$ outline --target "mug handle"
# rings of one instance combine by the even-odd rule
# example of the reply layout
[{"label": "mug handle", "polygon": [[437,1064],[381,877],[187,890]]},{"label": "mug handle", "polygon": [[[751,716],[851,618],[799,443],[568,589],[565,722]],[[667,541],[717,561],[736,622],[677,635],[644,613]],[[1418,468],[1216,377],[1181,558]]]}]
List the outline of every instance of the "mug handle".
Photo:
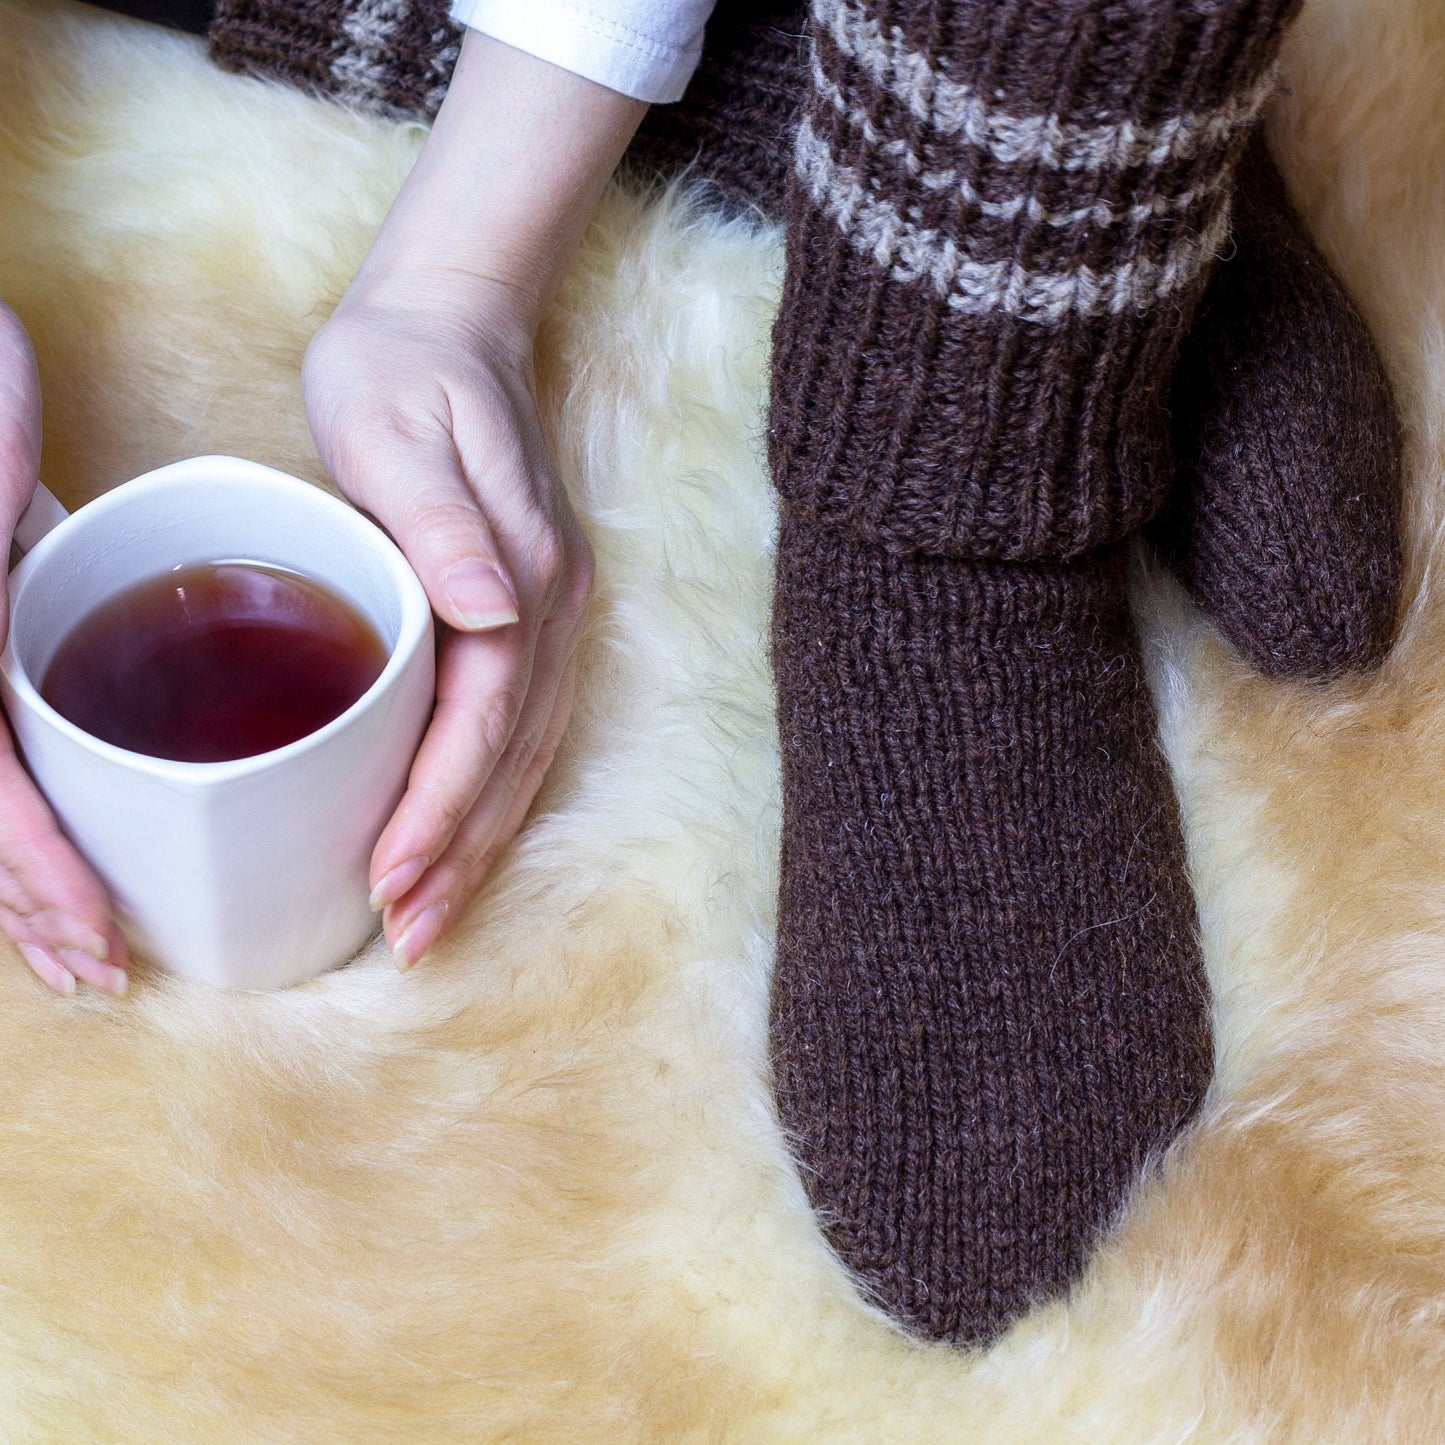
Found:
[{"label": "mug handle", "polygon": [[53,494],[42,484],[37,484],[33,498],[17,523],[13,538],[13,546],[22,555],[28,552],[46,535],[70,515]]}]

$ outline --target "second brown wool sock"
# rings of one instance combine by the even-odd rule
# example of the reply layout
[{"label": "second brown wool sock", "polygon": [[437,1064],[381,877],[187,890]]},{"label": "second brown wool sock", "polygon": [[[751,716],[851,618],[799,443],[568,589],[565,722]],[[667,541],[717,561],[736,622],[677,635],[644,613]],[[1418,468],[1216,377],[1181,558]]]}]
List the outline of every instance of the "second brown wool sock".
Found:
[{"label": "second brown wool sock", "polygon": [[1178,476],[1167,504],[1150,533],[1222,634],[1265,675],[1328,678],[1377,665],[1393,640],[1401,581],[1402,446],[1394,399],[1382,361],[1359,314],[1295,215],[1260,129],[1253,137],[1236,174],[1232,255],[1216,268],[1175,370],[1172,405]]},{"label": "second brown wool sock", "polygon": [[781,507],[772,641],[785,786],[779,933],[771,1024],[779,1110],[828,1239],[897,1320],[934,1338],[984,1341],[1030,1304],[1069,1285],[1146,1157],[1165,1148],[1205,1095],[1210,1069],[1208,1010],[1176,806],[1159,749],[1124,593],[1127,542],[1158,508],[1169,482],[1168,375],[1227,222],[1228,176],[1264,93],[1287,0],[965,0],[937,7],[919,0],[815,0],[816,68],[787,197],[787,270],[775,338],[769,449]]}]

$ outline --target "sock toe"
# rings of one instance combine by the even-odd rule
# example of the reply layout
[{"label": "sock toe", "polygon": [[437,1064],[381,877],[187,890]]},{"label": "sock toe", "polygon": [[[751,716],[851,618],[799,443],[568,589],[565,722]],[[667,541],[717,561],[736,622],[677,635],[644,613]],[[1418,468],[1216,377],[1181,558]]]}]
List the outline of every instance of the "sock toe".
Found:
[{"label": "sock toe", "polygon": [[1382,362],[1359,314],[1294,214],[1260,135],[1256,136],[1240,168],[1233,255],[1216,267],[1174,373],[1172,412],[1177,474],[1172,494],[1150,533],[1225,638],[1265,675],[1326,679],[1378,665],[1394,638],[1401,587],[1400,525],[1402,446],[1394,399]]}]

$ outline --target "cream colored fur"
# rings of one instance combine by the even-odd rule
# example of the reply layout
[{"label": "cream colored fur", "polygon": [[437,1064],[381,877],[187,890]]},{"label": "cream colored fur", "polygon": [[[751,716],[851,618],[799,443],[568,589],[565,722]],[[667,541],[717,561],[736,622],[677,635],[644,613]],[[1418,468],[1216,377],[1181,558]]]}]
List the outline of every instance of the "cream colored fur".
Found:
[{"label": "cream colored fur", "polygon": [[[533,823],[452,944],[407,978],[379,950],[315,984],[273,996],[225,996],[142,973],[127,1001],[52,998],[8,955],[0,963],[0,1432],[4,1442],[1150,1442],[1427,1442],[1445,1439],[1445,491],[1445,8],[1436,0],[1317,0],[1293,36],[1276,135],[1296,194],[1381,335],[1410,426],[1411,609],[1404,640],[1378,680],[1317,691],[1253,679],[1163,581],[1142,577],[1140,599],[1189,826],[1220,1018],[1220,1079],[1199,1133],[1139,1197],[1079,1291],[977,1357],[908,1343],[859,1302],[817,1236],[770,1110],[764,1037],[777,830],[776,761],[765,654],[771,513],[758,439],[778,241],[667,201],[609,196],[549,330],[545,382],[563,465],[599,549],[600,587],[576,721]],[[317,477],[296,387],[301,349],[362,254],[421,137],[209,69],[197,44],[66,4],[0,2],[0,289],[33,328],[45,376],[47,480],[71,502],[184,453],[231,450]]]}]

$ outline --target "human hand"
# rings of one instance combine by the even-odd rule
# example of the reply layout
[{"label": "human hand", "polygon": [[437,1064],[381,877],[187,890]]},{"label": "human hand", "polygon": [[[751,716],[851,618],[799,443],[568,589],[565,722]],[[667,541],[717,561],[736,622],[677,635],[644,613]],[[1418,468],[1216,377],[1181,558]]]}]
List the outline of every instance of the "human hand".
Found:
[{"label": "human hand", "polygon": [[[61,832],[55,818],[18,759],[8,727],[0,726],[0,926],[39,978],[58,993],[72,994],[77,978],[116,996],[126,991],[128,957],[124,938],[113,918],[103,884]],[[41,441],[40,391],[34,356],[26,333],[15,314],[0,303],[0,544],[7,555],[15,527],[37,484]],[[0,586],[0,645],[4,640],[8,619],[8,595]]]},{"label": "human hand", "polygon": [[577,648],[593,580],[592,554],[565,495],[538,420],[533,388],[531,313],[506,286],[474,278],[412,275],[358,280],[309,347],[302,373],[307,414],[323,461],[342,493],[391,532],[422,580],[435,612],[448,628],[438,651],[437,706],[411,772],[406,793],[375,847],[371,864],[373,900],[400,968],[409,968],[445,933],[520,825],[557,750],[572,705]]},{"label": "human hand", "polygon": [[450,926],[520,825],[555,753],[572,705],[576,649],[592,584],[592,556],[562,488],[539,422],[533,383],[533,345],[540,316],[567,267],[593,207],[647,106],[481,34],[469,30],[438,120],[355,280],[308,350],[302,373],[307,413],[322,459],[342,492],[388,528],[412,563],[447,631],[438,654],[438,702],[401,802],[372,853],[371,882],[388,940],[403,970],[416,962]]}]

